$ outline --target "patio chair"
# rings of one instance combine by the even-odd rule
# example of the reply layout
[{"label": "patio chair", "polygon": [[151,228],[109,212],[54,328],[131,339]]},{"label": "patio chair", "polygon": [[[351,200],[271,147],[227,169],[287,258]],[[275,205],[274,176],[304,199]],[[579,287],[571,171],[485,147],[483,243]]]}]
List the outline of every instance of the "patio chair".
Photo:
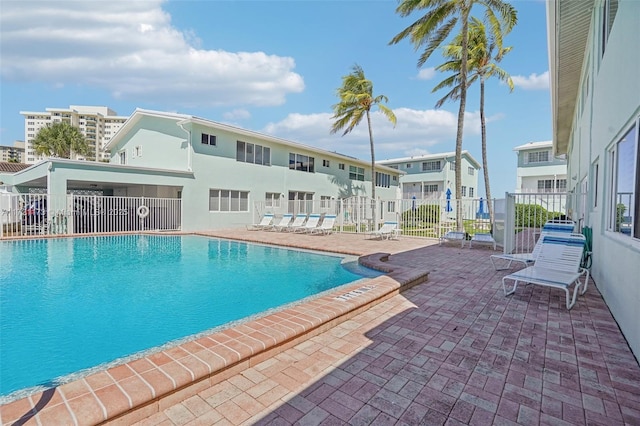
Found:
[{"label": "patio chair", "polygon": [[[584,236],[580,234],[563,235],[556,233],[541,235],[541,244],[539,253],[533,265],[504,277],[502,281],[505,296],[511,295],[516,291],[518,283],[522,282],[563,289],[566,296],[566,306],[569,310],[574,306],[579,289],[583,285],[582,295],[586,292],[589,278],[589,270],[580,267],[584,247],[586,240]],[[506,280],[514,280],[514,286],[509,292],[506,286]],[[569,290],[571,285],[575,285],[572,298]],[[584,276],[584,285],[579,279]]]},{"label": "patio chair", "polygon": [[315,228],[311,230],[311,234],[327,235],[332,233],[336,218],[336,215],[325,215],[323,220],[321,224]]},{"label": "patio chair", "polygon": [[292,214],[284,214],[279,222],[270,226],[270,227],[266,228],[266,230],[273,231],[282,231],[286,229],[289,225],[293,216]]},{"label": "patio chair", "polygon": [[461,243],[461,248],[463,248],[465,243],[466,238],[466,234],[465,232],[453,231],[449,231],[439,238],[439,245],[442,245],[443,243],[450,242],[456,242],[460,241]]},{"label": "patio chair", "polygon": [[[573,221],[565,221],[561,222],[557,221],[548,221],[543,227],[540,235],[531,253],[523,253],[501,254],[491,255],[490,258],[495,270],[501,270],[510,269],[513,262],[522,263],[526,266],[532,265],[537,257],[539,252],[542,240],[542,236],[555,233],[557,234],[572,235],[573,231],[575,225]],[[507,265],[499,268],[495,262],[499,259],[507,261]]]},{"label": "patio chair", "polygon": [[310,214],[305,224],[301,226],[299,226],[293,229],[293,232],[305,233],[309,233],[318,226],[320,219],[320,214]]},{"label": "patio chair", "polygon": [[282,229],[280,230],[289,231],[294,231],[294,230],[299,228],[304,225],[304,224],[307,219],[307,215],[305,214],[297,214],[292,222]]},{"label": "patio chair", "polygon": [[386,239],[397,238],[400,232],[398,228],[398,221],[385,221],[381,227],[377,230],[368,232],[367,234],[371,239],[375,238]]},{"label": "patio chair", "polygon": [[265,214],[260,222],[256,224],[247,225],[247,230],[262,230],[266,229],[271,226],[272,222],[273,222],[274,216],[273,214]]},{"label": "patio chair", "polygon": [[471,239],[469,243],[469,247],[471,248],[474,242],[478,244],[486,244],[493,245],[493,250],[496,250],[496,242],[492,235],[489,233],[476,233]]}]

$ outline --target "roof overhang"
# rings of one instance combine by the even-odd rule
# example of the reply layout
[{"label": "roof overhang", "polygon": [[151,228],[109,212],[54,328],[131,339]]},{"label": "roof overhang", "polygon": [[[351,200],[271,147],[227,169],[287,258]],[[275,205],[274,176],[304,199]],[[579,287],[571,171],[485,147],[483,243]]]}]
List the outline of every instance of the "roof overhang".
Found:
[{"label": "roof overhang", "polygon": [[568,152],[575,110],[580,87],[581,76],[584,64],[587,42],[592,19],[594,5],[596,0],[547,0],[547,22],[550,83],[552,110],[553,136],[554,155],[564,154]]}]

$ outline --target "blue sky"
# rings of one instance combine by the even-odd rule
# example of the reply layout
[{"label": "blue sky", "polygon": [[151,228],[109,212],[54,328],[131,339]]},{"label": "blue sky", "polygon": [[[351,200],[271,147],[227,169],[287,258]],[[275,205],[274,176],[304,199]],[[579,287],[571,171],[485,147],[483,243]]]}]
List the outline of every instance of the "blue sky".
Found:
[{"label": "blue sky", "polygon": [[[104,105],[127,117],[138,107],[142,108],[191,114],[364,159],[370,159],[367,129],[364,122],[348,136],[330,135],[332,109],[341,80],[357,62],[374,85],[374,94],[386,94],[398,120],[395,128],[377,113],[372,117],[377,160],[454,151],[458,105],[450,102],[437,111],[433,107],[444,93],[432,93],[433,87],[446,76],[432,69],[445,61],[437,51],[421,69],[416,68],[419,54],[407,40],[391,46],[387,43],[420,15],[401,18],[395,12],[397,1],[185,1],[140,0],[136,1],[55,1],[3,0],[0,21],[0,144],[7,145],[24,138],[24,120],[19,111],[43,111],[48,107],[67,107],[71,105]],[[512,93],[499,81],[486,82],[486,105],[489,166],[492,193],[495,198],[515,189],[516,155],[512,149],[527,142],[551,140],[551,125],[545,9],[544,0],[512,0],[520,21],[504,43],[514,48],[501,64],[516,83]],[[469,91],[463,146],[481,163],[478,85]],[[484,185],[480,176],[480,194],[484,195]]]}]

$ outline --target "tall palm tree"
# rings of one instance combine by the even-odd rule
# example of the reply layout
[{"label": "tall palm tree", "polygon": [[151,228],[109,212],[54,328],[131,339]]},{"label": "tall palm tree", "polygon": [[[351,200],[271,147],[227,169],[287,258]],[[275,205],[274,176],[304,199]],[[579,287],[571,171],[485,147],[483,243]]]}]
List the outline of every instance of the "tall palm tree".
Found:
[{"label": "tall palm tree", "polygon": [[[510,75],[497,64],[511,51],[512,47],[504,47],[495,41],[506,35],[503,31],[499,38],[494,32],[494,27],[489,28],[489,33],[483,21],[473,17],[469,25],[468,46],[469,57],[467,65],[468,73],[467,88],[477,81],[480,81],[480,110],[482,146],[482,155],[486,200],[491,223],[493,223],[493,206],[491,202],[491,197],[486,144],[486,121],[484,109],[485,101],[485,81],[494,76],[505,82],[512,92],[514,85]],[[436,103],[436,108],[440,108],[446,100],[457,100],[461,89],[461,35],[457,35],[451,44],[444,47],[444,56],[450,60],[435,68],[439,71],[454,73],[433,88],[433,92],[447,87],[452,89]]]},{"label": "tall palm tree", "polygon": [[373,200],[372,212],[375,226],[377,222],[375,186],[376,186],[375,166],[375,154],[370,112],[372,107],[376,106],[391,123],[396,124],[396,116],[385,104],[389,99],[384,95],[373,96],[373,83],[365,77],[364,71],[359,65],[355,63],[350,74],[342,77],[342,86],[336,90],[339,102],[332,106],[334,113],[332,118],[336,120],[332,125],[330,133],[334,134],[344,129],[342,136],[351,132],[366,115],[369,136],[371,155],[371,196]]},{"label": "tall palm tree", "polygon": [[[404,18],[416,11],[427,10],[426,14],[420,17],[408,27],[399,33],[391,40],[389,44],[396,44],[408,37],[416,49],[426,46],[418,61],[418,67],[423,66],[433,52],[446,40],[459,22],[461,26],[461,62],[466,64],[468,60],[468,22],[471,10],[474,5],[484,6],[486,19],[492,27],[501,28],[508,32],[517,23],[517,14],[514,8],[507,2],[503,0],[402,0],[395,11]],[[455,195],[457,200],[461,199],[461,162],[464,115],[466,106],[467,88],[465,84],[460,87],[456,145],[455,178],[456,182]],[[461,208],[456,208],[457,229],[462,232],[463,226]],[[467,81],[467,67],[461,67],[460,80]],[[500,35],[500,30],[495,32]]]},{"label": "tall palm tree", "polygon": [[66,122],[57,122],[40,129],[33,141],[33,146],[37,154],[61,158],[71,158],[72,153],[83,155],[88,155],[90,150],[87,142],[84,136],[79,129]]}]

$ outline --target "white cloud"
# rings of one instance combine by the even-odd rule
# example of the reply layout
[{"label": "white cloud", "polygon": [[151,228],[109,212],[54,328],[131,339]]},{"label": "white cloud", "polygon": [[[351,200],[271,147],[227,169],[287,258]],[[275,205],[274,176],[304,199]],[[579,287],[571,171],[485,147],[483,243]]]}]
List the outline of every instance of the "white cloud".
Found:
[{"label": "white cloud", "polygon": [[515,86],[523,89],[524,90],[549,90],[549,72],[545,71],[544,73],[540,74],[533,73],[528,76],[512,76],[512,79]]},{"label": "white cloud", "polygon": [[436,74],[435,68],[433,67],[428,67],[430,68],[425,68],[420,70],[416,78],[419,80],[429,80],[433,78]]},{"label": "white cloud", "polygon": [[[393,110],[398,120],[395,127],[379,112],[372,113],[372,126],[377,160],[424,154],[430,152],[454,150],[457,125],[457,114],[444,110],[417,110],[406,108],[398,108]],[[364,120],[350,133],[343,137],[341,132],[331,136],[330,131],[333,121],[331,113],[302,114],[294,113],[278,122],[268,124],[262,131],[271,135],[363,159],[370,158],[370,148],[368,130]],[[465,117],[465,135],[478,135],[480,131],[479,112],[466,112]],[[441,145],[436,149],[432,149],[435,145]],[[492,117],[493,121],[500,117]]]},{"label": "white cloud", "polygon": [[227,120],[245,120],[251,117],[251,116],[250,112],[244,109],[234,109],[234,110],[226,112],[223,114],[223,118]]},{"label": "white cloud", "polygon": [[236,105],[279,105],[284,103],[287,94],[301,92],[304,88],[303,78],[293,71],[295,64],[293,58],[267,54],[263,52],[229,52],[221,50],[204,50],[200,48],[201,41],[190,30],[182,31],[172,26],[170,17],[162,8],[163,0],[127,1],[65,1],[47,2],[27,1],[3,1],[0,22],[0,46],[2,53],[1,73],[3,78],[16,81],[38,81],[54,85],[77,84],[107,89],[117,98],[135,99],[141,103],[168,100],[182,107]]}]

